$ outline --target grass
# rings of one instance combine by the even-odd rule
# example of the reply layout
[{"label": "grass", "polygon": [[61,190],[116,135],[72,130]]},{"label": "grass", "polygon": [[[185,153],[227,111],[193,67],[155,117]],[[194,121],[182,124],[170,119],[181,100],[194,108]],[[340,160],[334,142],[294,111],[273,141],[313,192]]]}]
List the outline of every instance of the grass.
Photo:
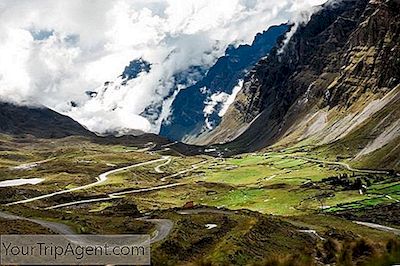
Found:
[{"label": "grass", "polygon": [[366,207],[375,206],[384,203],[384,204],[388,204],[393,203],[388,199],[384,197],[372,197],[371,198],[356,200],[355,198],[354,201],[349,202],[349,201],[338,202],[337,205],[326,210],[326,212],[333,212],[333,213],[338,211],[349,210],[362,209]]},{"label": "grass", "polygon": [[287,219],[289,222],[294,221],[301,222],[301,226],[309,227],[318,231],[322,233],[328,232],[332,228],[342,231],[351,231],[357,233],[361,235],[370,235],[372,240],[381,241],[385,239],[392,234],[389,233],[375,230],[368,227],[363,226],[359,226],[353,222],[329,215],[321,214],[310,214],[306,215],[302,215],[293,217],[288,217]]},{"label": "grass", "polygon": [[280,173],[280,171],[274,171],[273,169],[252,167],[243,167],[231,170],[217,172],[212,170],[206,172],[206,178],[203,179],[204,181],[211,182],[223,183],[235,185],[242,185],[253,184],[258,182],[273,175]]},{"label": "grass", "polygon": [[[295,227],[276,218],[270,217],[247,211],[241,211],[229,214],[212,213],[185,215],[178,215],[170,211],[158,212],[161,217],[175,220],[176,224],[169,240],[163,243],[157,243],[152,250],[152,257],[153,263],[157,265],[164,261],[168,261],[173,265],[179,264],[178,261],[187,262],[183,264],[191,264],[188,262],[198,262],[193,265],[245,265],[278,252],[287,253],[294,249],[312,246],[310,239],[305,240],[302,234],[296,231]],[[204,227],[206,223],[217,224],[216,228],[208,230]]]},{"label": "grass", "polygon": [[107,208],[114,206],[112,202],[101,202],[103,203],[99,203],[98,206],[95,206],[89,211],[94,213],[96,212],[100,212],[106,209]]},{"label": "grass", "polygon": [[307,180],[317,181],[339,172],[328,168],[319,167],[317,164],[309,163],[301,159],[285,158],[275,155],[273,156],[247,155],[243,158],[239,159],[227,159],[225,163],[216,167],[209,168],[204,175],[206,176],[203,180],[211,182],[218,182],[236,185],[243,185],[254,184],[265,181],[265,180],[270,181],[274,180],[273,183],[280,183],[283,179],[288,182],[295,180],[298,184]]},{"label": "grass", "polygon": [[[153,164],[128,170],[111,175],[105,185],[74,193],[83,196],[94,196],[124,189],[149,187],[164,184],[161,178],[189,168],[193,165],[207,159],[211,161],[198,169],[165,182],[185,182],[189,185],[140,195],[142,208],[153,208],[178,207],[190,201],[213,206],[223,206],[233,209],[244,208],[265,213],[281,215],[295,215],[308,210],[319,210],[321,203],[314,199],[321,189],[310,188],[302,190],[301,185],[307,182],[319,182],[324,178],[350,172],[339,167],[319,164],[295,158],[294,155],[304,155],[304,148],[296,148],[257,154],[245,154],[220,161],[213,161],[206,157],[195,156],[191,157],[172,157],[171,163],[162,167],[163,173],[157,173],[154,168],[158,164]],[[47,143],[39,149],[41,142],[30,144],[19,144],[18,151],[2,152],[0,156],[6,163],[0,161],[0,173],[10,178],[33,177],[45,177],[44,183],[26,188],[39,190],[43,193],[70,188],[93,182],[95,177],[102,172],[119,167],[159,158],[157,154],[133,152],[138,148],[118,145],[101,145],[79,140],[80,145],[72,145],[78,141],[72,137],[51,143]],[[400,188],[398,182],[386,184],[372,184],[368,195],[361,195],[356,191],[328,191],[334,195],[327,198],[323,204],[334,209],[336,205],[344,206],[354,202],[364,202],[367,206],[383,200],[372,194],[385,194],[397,199]],[[55,157],[56,159],[42,164],[30,170],[12,171],[7,166]]]},{"label": "grass", "polygon": [[[381,232],[329,215],[345,210],[358,210],[394,202],[385,195],[399,199],[400,182],[391,176],[377,179],[370,185],[366,194],[362,195],[356,190],[345,190],[341,187],[328,185],[322,182],[324,178],[352,173],[340,167],[310,162],[294,157],[299,156],[320,158],[318,154],[300,147],[291,149],[253,154],[244,154],[236,157],[215,160],[206,156],[194,156],[190,157],[172,156],[171,163],[162,167],[163,173],[157,173],[154,168],[163,162],[142,166],[110,175],[108,181],[99,186],[19,206],[7,207],[9,211],[28,217],[41,217],[48,220],[68,224],[80,233],[102,234],[147,233],[154,231],[154,225],[137,221],[134,215],[117,212],[125,209],[118,204],[122,199],[76,206],[46,212],[40,208],[61,203],[90,198],[103,197],[112,192],[136,188],[144,188],[178,182],[186,185],[156,191],[126,195],[123,200],[131,204],[127,208],[136,205],[143,215],[172,219],[174,223],[174,230],[166,242],[156,243],[152,249],[154,262],[163,262],[167,258],[174,262],[202,261],[206,265],[210,262],[223,265],[235,264],[247,264],[266,256],[289,255],[294,251],[302,253],[304,248],[315,251],[319,246],[311,236],[297,231],[299,227],[316,230],[325,237],[335,236],[338,242],[342,236],[358,238],[363,236],[375,242],[385,241],[392,236],[388,233]],[[117,145],[101,145],[77,138],[70,138],[48,142],[37,140],[32,143],[18,143],[11,139],[4,139],[0,138],[0,176],[7,178],[40,177],[46,180],[39,185],[1,189],[2,202],[21,199],[91,183],[102,172],[137,163],[161,158],[162,153],[136,152],[140,148]],[[172,208],[178,208],[192,201],[196,204],[238,210],[230,215],[218,214],[178,215]],[[30,170],[12,171],[11,166],[50,158],[56,158]],[[162,178],[187,169],[192,170],[162,182]],[[217,228],[210,230],[205,229],[207,223],[218,224]],[[204,161],[208,162],[197,169],[192,169],[192,165]],[[267,214],[284,216],[284,222]],[[328,196],[318,200],[325,192]],[[321,211],[321,206],[331,207]],[[33,228],[38,232],[44,228]]]},{"label": "grass", "polygon": [[[134,200],[139,198],[141,209],[149,209],[179,207],[189,201],[212,206],[223,206],[233,209],[246,209],[279,215],[296,215],[305,211],[318,211],[322,204],[314,199],[321,189],[300,187],[307,182],[319,183],[324,178],[350,172],[339,167],[319,164],[295,158],[300,155],[304,156],[305,148],[296,148],[264,153],[246,154],[216,161],[204,156],[182,157],[172,157],[172,163],[162,166],[163,173],[157,173],[154,168],[159,164],[152,164],[128,170],[111,175],[103,185],[83,191],[77,191],[73,193],[79,197],[89,197],[103,196],[108,193],[125,189],[143,188],[161,185],[170,182],[186,182],[186,186],[128,196]],[[33,186],[26,186],[28,195],[36,190],[41,194],[75,187],[93,182],[99,174],[111,169],[160,158],[160,154],[136,152],[136,147],[116,145],[101,145],[74,138],[67,138],[50,143],[39,141],[34,143],[18,144],[18,149],[8,153],[3,151],[3,161],[6,156],[9,162],[0,164],[0,174],[9,178],[34,177],[46,178],[43,183]],[[323,204],[333,207],[370,199],[370,195],[359,195],[357,191],[330,191],[334,195],[326,199]],[[388,184],[374,184],[371,188],[371,193],[385,193],[397,198],[398,185]],[[31,170],[15,171],[9,169],[8,165],[14,165],[49,158],[55,158],[54,160],[41,164]],[[162,178],[187,169],[204,160],[210,161],[199,168],[163,182]],[[48,204],[54,204],[53,199],[49,199]],[[15,195],[14,200],[21,196]]]},{"label": "grass", "polygon": [[286,191],[277,189],[271,190],[249,189],[251,190],[238,190],[234,191],[228,195],[221,198],[207,203],[211,205],[216,206],[221,205],[230,208],[237,209],[241,209],[243,208],[264,213],[269,213],[277,215],[292,215],[299,212],[295,209],[301,199],[302,195],[294,195],[282,197],[282,194],[286,194]]},{"label": "grass", "polygon": [[[42,183],[32,186],[23,186],[26,193],[23,197],[29,197],[29,194],[43,194],[65,189],[72,188],[94,182],[99,174],[106,171],[120,167],[159,158],[161,156],[144,153],[130,152],[135,148],[118,145],[100,145],[81,138],[73,137],[70,138],[60,139],[49,141],[34,139],[28,141],[24,140],[8,138],[2,138],[0,144],[0,177],[4,179],[27,178],[38,177],[46,179]],[[45,160],[51,158],[52,160],[39,164],[31,169],[19,170],[10,169],[11,167],[32,162]],[[21,196],[16,193],[10,198],[8,194],[2,193],[0,196],[0,200],[7,201],[11,201],[21,199]],[[11,191],[15,188],[9,188]]]},{"label": "grass", "polygon": [[373,185],[370,191],[371,193],[384,194],[399,194],[400,192],[400,183],[399,182],[388,184]]},{"label": "grass", "polygon": [[[199,169],[177,177],[169,182],[184,182],[188,185],[162,190],[128,196],[139,205],[141,209],[162,209],[182,206],[190,201],[200,204],[218,207],[222,206],[232,209],[247,209],[263,213],[279,215],[296,215],[306,212],[320,211],[321,203],[315,197],[326,189],[300,188],[306,182],[319,182],[324,178],[349,172],[338,167],[326,166],[298,159],[277,153],[267,154],[248,154],[232,158],[228,158],[223,161],[211,161]],[[139,188],[160,185],[162,177],[191,167],[193,163],[200,162],[199,158],[186,159],[174,157],[172,163],[164,167],[165,174],[157,174],[154,170],[155,165],[137,168],[112,175],[106,187],[96,188],[96,192],[109,191],[119,188]],[[328,189],[333,195],[324,200],[323,205],[332,207],[370,199],[377,196],[368,194],[363,196],[356,191],[335,191]]]}]

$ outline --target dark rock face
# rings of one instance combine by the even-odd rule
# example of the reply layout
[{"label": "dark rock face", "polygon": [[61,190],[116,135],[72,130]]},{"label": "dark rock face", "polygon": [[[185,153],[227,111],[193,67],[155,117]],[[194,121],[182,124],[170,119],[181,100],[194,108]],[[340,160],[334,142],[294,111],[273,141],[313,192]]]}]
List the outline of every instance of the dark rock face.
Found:
[{"label": "dark rock face", "polygon": [[140,73],[144,72],[148,73],[149,72],[151,68],[151,64],[144,60],[140,58],[141,59],[134,60],[130,62],[130,63],[125,69],[122,75],[122,78],[125,79],[132,80],[130,79],[135,79]]},{"label": "dark rock face", "polygon": [[[337,60],[338,50],[342,49],[350,35],[356,27],[368,1],[344,1],[339,5],[326,8],[315,14],[307,25],[299,28],[282,54],[279,54],[278,50],[274,50],[271,56],[265,61],[261,61],[254,70],[254,74],[248,78],[252,82],[248,88],[248,92],[253,95],[253,99],[248,109],[257,114],[261,111],[270,107],[271,105],[275,107],[271,114],[271,118],[282,118],[289,108],[300,95],[306,92],[311,82],[326,71],[326,67],[330,66],[330,73],[335,75],[339,72]],[[244,118],[248,121],[254,119],[254,115],[249,114]]]},{"label": "dark rock face", "polygon": [[[237,48],[231,47],[228,48],[225,56],[221,57],[202,79],[194,85],[184,90],[180,91],[172,105],[172,113],[168,122],[163,123],[160,134],[169,138],[176,140],[183,140],[188,136],[195,136],[219,124],[221,118],[218,114],[222,106],[215,106],[214,112],[205,117],[204,109],[206,105],[205,103],[213,95],[220,93],[232,94],[232,90],[256,62],[268,54],[270,50],[276,43],[277,38],[286,32],[289,27],[286,25],[272,27],[266,31],[257,35],[251,45],[242,45]],[[208,125],[205,123],[207,118]]]},{"label": "dark rock face", "polygon": [[[170,90],[168,95],[158,102],[154,102],[154,103],[146,107],[144,111],[140,115],[144,117],[149,120],[153,124],[157,124],[157,121],[159,121],[163,110],[163,104],[170,99],[173,95],[179,91],[179,87],[189,87],[194,84],[199,80],[206,75],[207,71],[207,67],[203,66],[191,66],[184,70],[176,74],[172,77],[171,81],[173,84]],[[184,91],[180,91],[181,93]],[[163,136],[163,134],[159,134]]]},{"label": "dark rock face", "polygon": [[362,112],[356,108],[364,96],[371,95],[376,98],[382,97],[399,84],[400,77],[399,64],[399,18],[399,1],[344,0],[335,4],[329,3],[316,13],[306,25],[300,26],[282,52],[275,47],[268,58],[260,61],[246,78],[242,90],[217,129],[207,139],[207,143],[231,142],[230,146],[241,151],[253,151],[275,143],[291,133],[290,130],[302,121],[307,114],[327,108],[326,112],[338,117],[347,112]]},{"label": "dark rock face", "polygon": [[[367,6],[362,17],[363,23],[353,32],[351,37],[344,47],[344,51],[338,61],[338,66],[351,66],[351,68],[345,69],[341,69],[341,76],[338,81],[339,85],[332,88],[329,92],[330,96],[326,103],[332,106],[341,104],[349,107],[358,96],[365,92],[379,93],[386,88],[392,88],[396,86],[400,83],[400,21],[400,1],[392,0],[388,1],[375,1],[375,3]],[[366,54],[365,59],[358,61],[354,60],[354,55]]]},{"label": "dark rock face", "polygon": [[23,135],[27,134],[42,138],[60,138],[74,135],[89,136],[93,136],[93,134],[71,118],[67,117],[46,108],[32,108],[5,103],[0,103],[0,133],[15,135]]}]

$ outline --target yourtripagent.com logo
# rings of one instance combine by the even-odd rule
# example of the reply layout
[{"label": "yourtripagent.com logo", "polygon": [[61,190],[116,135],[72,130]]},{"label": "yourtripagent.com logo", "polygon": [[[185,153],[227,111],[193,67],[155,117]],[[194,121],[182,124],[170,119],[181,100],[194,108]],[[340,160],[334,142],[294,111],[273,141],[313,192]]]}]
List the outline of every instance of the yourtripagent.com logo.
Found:
[{"label": "yourtripagent.com logo", "polygon": [[108,264],[127,265],[150,265],[150,239],[149,235],[68,235],[1,235],[1,265],[104,265]]}]

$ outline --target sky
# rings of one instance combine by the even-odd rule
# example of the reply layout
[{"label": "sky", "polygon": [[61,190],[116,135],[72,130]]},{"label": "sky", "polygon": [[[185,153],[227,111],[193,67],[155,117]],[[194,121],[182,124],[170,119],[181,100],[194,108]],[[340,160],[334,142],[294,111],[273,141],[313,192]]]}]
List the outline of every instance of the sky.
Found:
[{"label": "sky", "polygon": [[[210,67],[219,57],[224,55],[225,49],[231,44],[237,45],[251,42],[256,34],[271,26],[289,21],[296,22],[305,17],[299,14],[312,12],[312,6],[323,4],[325,0],[181,0],[75,0],[0,0],[0,100],[22,105],[37,106],[44,106],[70,116],[91,130],[100,133],[136,130],[158,133],[162,122],[169,115],[171,104],[177,92],[173,92],[175,75],[184,71],[193,66]],[[151,70],[124,85],[120,75],[131,60],[142,58],[151,64]],[[155,121],[151,121],[140,115],[147,107],[155,104],[161,104],[162,110],[160,117]],[[102,97],[91,98],[87,96],[87,91],[102,92]],[[104,82],[111,82],[105,91]],[[184,84],[178,89],[185,89]]]}]

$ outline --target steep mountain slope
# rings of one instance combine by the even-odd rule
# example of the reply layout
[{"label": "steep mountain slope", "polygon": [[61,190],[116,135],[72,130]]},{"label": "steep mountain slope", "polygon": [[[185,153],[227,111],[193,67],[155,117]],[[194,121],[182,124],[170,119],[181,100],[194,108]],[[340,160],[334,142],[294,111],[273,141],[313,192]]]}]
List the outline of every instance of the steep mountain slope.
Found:
[{"label": "steep mountain slope", "polygon": [[87,130],[77,122],[70,118],[62,115],[45,107],[41,108],[33,108],[21,106],[17,106],[9,103],[4,103],[0,102],[0,133],[15,135],[29,134],[41,138],[60,138],[73,135],[89,136],[93,136],[94,134]]},{"label": "steep mountain slope", "polygon": [[[239,151],[254,151],[271,145],[286,146],[300,143],[324,145],[326,151],[350,156],[359,161],[371,161],[370,157],[384,149],[386,158],[377,158],[375,166],[399,168],[399,138],[400,56],[400,1],[396,0],[381,1],[353,0],[346,0],[334,3],[330,2],[314,15],[308,23],[298,29],[282,52],[280,48],[275,48],[267,59],[261,60],[246,78],[242,89],[224,117],[219,127],[210,134],[205,134],[198,139],[197,143],[228,143],[226,147]],[[379,161],[384,161],[386,165],[380,165]]]},{"label": "steep mountain slope", "polygon": [[233,100],[240,87],[238,86],[248,70],[259,60],[268,54],[271,48],[275,45],[277,38],[287,31],[287,25],[272,26],[266,31],[257,35],[251,45],[242,45],[237,48],[231,47],[227,49],[226,55],[220,58],[201,80],[194,85],[186,89],[180,91],[172,105],[172,113],[168,121],[162,125],[160,134],[169,138],[179,140],[185,140],[189,143],[191,138],[195,137],[199,134],[210,130],[219,124],[220,120],[228,106],[229,102]]}]

